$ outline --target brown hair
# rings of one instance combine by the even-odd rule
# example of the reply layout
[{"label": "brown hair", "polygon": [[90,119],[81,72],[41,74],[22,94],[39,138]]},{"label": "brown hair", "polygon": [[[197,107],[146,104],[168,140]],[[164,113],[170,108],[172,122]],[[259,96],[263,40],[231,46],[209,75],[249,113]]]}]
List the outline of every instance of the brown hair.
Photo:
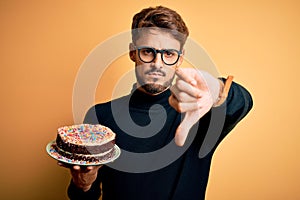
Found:
[{"label": "brown hair", "polygon": [[156,28],[163,28],[163,30],[166,30],[171,33],[172,36],[180,42],[182,48],[189,34],[188,28],[187,27],[185,23],[181,17],[177,12],[166,7],[160,6],[156,6],[158,7],[152,7],[146,8],[142,10],[138,13],[134,15],[131,28],[132,30],[132,39],[134,43],[138,38],[139,36],[139,32],[138,30],[142,28],[147,28],[151,27]]}]

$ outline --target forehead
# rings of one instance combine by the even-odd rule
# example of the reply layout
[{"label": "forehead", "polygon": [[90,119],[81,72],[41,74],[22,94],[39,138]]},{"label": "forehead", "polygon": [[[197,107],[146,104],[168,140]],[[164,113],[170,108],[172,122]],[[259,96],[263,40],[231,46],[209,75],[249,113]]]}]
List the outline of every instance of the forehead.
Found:
[{"label": "forehead", "polygon": [[157,49],[180,49],[180,42],[174,38],[171,34],[165,31],[160,30],[146,29],[148,30],[144,30],[139,33],[139,36],[135,43],[136,46],[146,46],[153,47]]}]

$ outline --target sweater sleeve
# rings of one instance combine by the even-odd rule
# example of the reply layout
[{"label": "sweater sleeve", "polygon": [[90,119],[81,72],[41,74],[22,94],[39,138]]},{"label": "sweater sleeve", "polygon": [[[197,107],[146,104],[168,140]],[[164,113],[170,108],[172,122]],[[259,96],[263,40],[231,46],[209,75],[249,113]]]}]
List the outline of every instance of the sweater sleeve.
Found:
[{"label": "sweater sleeve", "polygon": [[[249,112],[253,106],[253,101],[251,95],[246,88],[235,82],[233,82],[230,89],[226,100],[224,103],[226,107],[226,116],[222,134],[223,137],[229,133]],[[225,81],[225,79],[222,80]]]}]

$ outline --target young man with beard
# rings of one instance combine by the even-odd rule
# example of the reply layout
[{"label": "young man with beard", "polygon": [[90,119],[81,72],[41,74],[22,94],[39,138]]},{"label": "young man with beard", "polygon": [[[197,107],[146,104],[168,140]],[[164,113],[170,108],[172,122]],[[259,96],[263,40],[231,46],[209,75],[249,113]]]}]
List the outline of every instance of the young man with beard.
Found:
[{"label": "young man with beard", "polygon": [[[72,179],[68,189],[69,199],[98,199],[102,193],[102,200],[162,200],[205,199],[205,193],[208,180],[211,161],[214,151],[222,140],[249,111],[252,106],[251,96],[247,90],[230,79],[218,79],[206,72],[193,69],[179,68],[183,61],[184,45],[189,33],[188,29],[179,14],[168,8],[160,6],[152,8],[146,8],[134,16],[132,24],[132,42],[129,46],[130,50],[129,57],[135,64],[135,72],[137,81],[129,95],[104,103],[95,105],[87,112],[84,123],[100,124],[110,127],[116,134],[116,143],[122,150],[121,157],[115,161],[119,164],[112,167],[108,165],[83,167],[77,166],[71,166]],[[172,144],[175,146],[165,159],[166,160],[175,155],[174,159],[170,162],[160,166],[162,162],[159,155],[145,160],[145,163],[132,162],[128,152],[133,152],[139,154],[145,154],[158,151]],[[215,139],[216,139],[205,155],[200,156],[199,152],[204,144],[212,126],[218,125],[213,118],[213,112],[216,112],[224,117],[221,128]],[[171,86],[175,75],[177,78],[175,84]],[[129,127],[120,127],[125,123]],[[136,125],[131,128],[131,121]],[[114,109],[118,111],[116,117]],[[132,167],[125,168],[126,164]]]}]

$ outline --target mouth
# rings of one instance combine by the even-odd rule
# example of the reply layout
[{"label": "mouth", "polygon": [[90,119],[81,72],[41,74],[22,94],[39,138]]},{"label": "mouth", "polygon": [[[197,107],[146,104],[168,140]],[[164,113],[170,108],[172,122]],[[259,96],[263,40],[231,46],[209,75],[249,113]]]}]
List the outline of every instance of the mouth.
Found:
[{"label": "mouth", "polygon": [[149,76],[155,78],[164,77],[165,75],[163,73],[159,72],[150,72],[146,74]]}]

